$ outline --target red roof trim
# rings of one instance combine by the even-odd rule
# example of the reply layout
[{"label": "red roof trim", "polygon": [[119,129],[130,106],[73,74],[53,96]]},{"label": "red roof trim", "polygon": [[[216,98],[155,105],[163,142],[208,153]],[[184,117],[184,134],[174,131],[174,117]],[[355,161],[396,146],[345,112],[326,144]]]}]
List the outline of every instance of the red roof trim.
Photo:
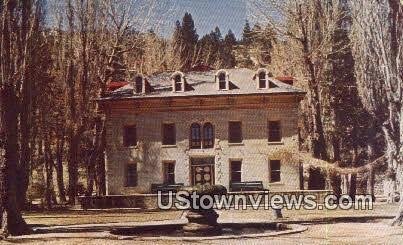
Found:
[{"label": "red roof trim", "polygon": [[118,89],[130,83],[126,81],[113,81],[111,82],[107,85],[107,91],[110,92]]}]

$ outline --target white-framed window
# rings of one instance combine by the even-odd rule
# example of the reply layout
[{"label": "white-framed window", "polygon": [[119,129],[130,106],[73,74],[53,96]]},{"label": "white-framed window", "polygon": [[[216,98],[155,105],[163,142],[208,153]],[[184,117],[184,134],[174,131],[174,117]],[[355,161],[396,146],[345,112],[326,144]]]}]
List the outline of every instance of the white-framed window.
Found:
[{"label": "white-framed window", "polygon": [[218,90],[228,90],[229,88],[229,77],[228,73],[224,70],[221,70],[217,72],[216,77],[216,81],[218,85]]},{"label": "white-framed window", "polygon": [[269,168],[270,174],[269,172],[270,183],[274,183],[282,181],[281,180],[281,161],[279,160],[270,160],[269,163]]},{"label": "white-framed window", "polygon": [[267,72],[265,70],[261,70],[260,72],[259,70],[258,77],[258,87],[261,89],[263,89],[267,88]]},{"label": "white-framed window", "polygon": [[271,120],[269,121],[268,122],[268,141],[271,142],[281,142],[282,140],[281,120]]},{"label": "white-framed window", "polygon": [[162,126],[162,145],[168,145],[168,146],[172,145],[176,145],[176,127],[174,123],[163,123]]},{"label": "white-framed window", "polygon": [[126,181],[125,186],[128,187],[136,187],[138,184],[138,180],[137,165],[136,163],[126,164]]},{"label": "white-framed window", "polygon": [[240,121],[229,121],[228,126],[228,142],[231,143],[242,143],[243,139],[242,130],[242,122]]},{"label": "white-framed window", "polygon": [[230,184],[234,183],[238,183],[242,181],[242,160],[231,160],[230,163]]},{"label": "white-framed window", "polygon": [[184,74],[181,72],[176,72],[172,75],[171,80],[172,78],[172,83],[173,91],[176,92],[184,92],[185,90],[185,81]]},{"label": "white-framed window", "polygon": [[125,125],[123,129],[123,145],[126,147],[132,147],[137,145],[137,132],[136,125]]},{"label": "white-framed window", "polygon": [[164,166],[164,184],[175,184],[175,161],[171,161],[169,162],[165,162],[163,168]]}]

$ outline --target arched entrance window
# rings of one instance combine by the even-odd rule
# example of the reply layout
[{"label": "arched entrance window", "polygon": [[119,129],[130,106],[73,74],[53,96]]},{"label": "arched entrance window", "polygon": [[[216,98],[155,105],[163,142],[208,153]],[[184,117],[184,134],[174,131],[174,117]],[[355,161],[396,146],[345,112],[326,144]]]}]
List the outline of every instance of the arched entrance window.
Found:
[{"label": "arched entrance window", "polygon": [[203,127],[203,148],[213,148],[214,144],[214,129],[212,124],[210,123],[205,123]]},{"label": "arched entrance window", "polygon": [[198,123],[194,123],[191,125],[190,132],[190,148],[193,149],[201,148],[201,127]]}]

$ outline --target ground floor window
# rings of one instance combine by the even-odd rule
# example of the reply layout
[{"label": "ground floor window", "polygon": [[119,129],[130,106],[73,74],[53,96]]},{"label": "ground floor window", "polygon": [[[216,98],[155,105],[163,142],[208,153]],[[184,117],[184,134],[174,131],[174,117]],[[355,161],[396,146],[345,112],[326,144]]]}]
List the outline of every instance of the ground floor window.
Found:
[{"label": "ground floor window", "polygon": [[137,168],[137,164],[128,164],[126,167],[126,186],[129,187],[133,187],[137,186],[138,182]]},{"label": "ground floor window", "polygon": [[270,178],[270,182],[272,183],[276,182],[280,182],[281,180],[281,167],[280,160],[270,160],[269,164]]},{"label": "ground floor window", "polygon": [[175,162],[168,162],[164,164],[164,184],[175,184]]},{"label": "ground floor window", "polygon": [[230,181],[231,185],[233,183],[241,182],[242,180],[242,161],[238,160],[234,161],[231,161],[230,164]]}]

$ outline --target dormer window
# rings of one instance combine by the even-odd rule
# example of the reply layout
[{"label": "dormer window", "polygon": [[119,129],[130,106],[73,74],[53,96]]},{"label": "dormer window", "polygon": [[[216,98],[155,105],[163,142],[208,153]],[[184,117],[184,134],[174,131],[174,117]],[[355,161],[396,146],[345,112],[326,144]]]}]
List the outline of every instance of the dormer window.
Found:
[{"label": "dormer window", "polygon": [[228,90],[229,85],[228,76],[226,72],[222,70],[218,72],[216,76],[216,80],[218,80],[218,89],[221,90]]},{"label": "dormer window", "polygon": [[256,80],[257,78],[257,88],[260,89],[275,88],[278,86],[272,82],[269,78],[272,77],[272,74],[267,71],[267,69],[262,68],[258,70],[254,78]]},{"label": "dormer window", "polygon": [[134,92],[138,94],[144,92],[144,86],[145,86],[144,82],[144,78],[141,76],[137,76],[136,78],[135,76],[134,87]]},{"label": "dormer window", "polygon": [[181,73],[180,72],[176,72],[172,77],[173,85],[173,91],[176,92],[184,92],[185,90],[185,84],[184,75]]},{"label": "dormer window", "polygon": [[259,83],[259,85],[258,85],[260,89],[261,89],[267,88],[267,81],[266,72],[264,71],[260,71],[258,75]]},{"label": "dormer window", "polygon": [[269,75],[267,70],[263,68],[262,68],[258,70],[255,76],[255,80],[257,77],[257,85],[258,89],[265,89],[269,87],[269,78],[268,80]]}]

